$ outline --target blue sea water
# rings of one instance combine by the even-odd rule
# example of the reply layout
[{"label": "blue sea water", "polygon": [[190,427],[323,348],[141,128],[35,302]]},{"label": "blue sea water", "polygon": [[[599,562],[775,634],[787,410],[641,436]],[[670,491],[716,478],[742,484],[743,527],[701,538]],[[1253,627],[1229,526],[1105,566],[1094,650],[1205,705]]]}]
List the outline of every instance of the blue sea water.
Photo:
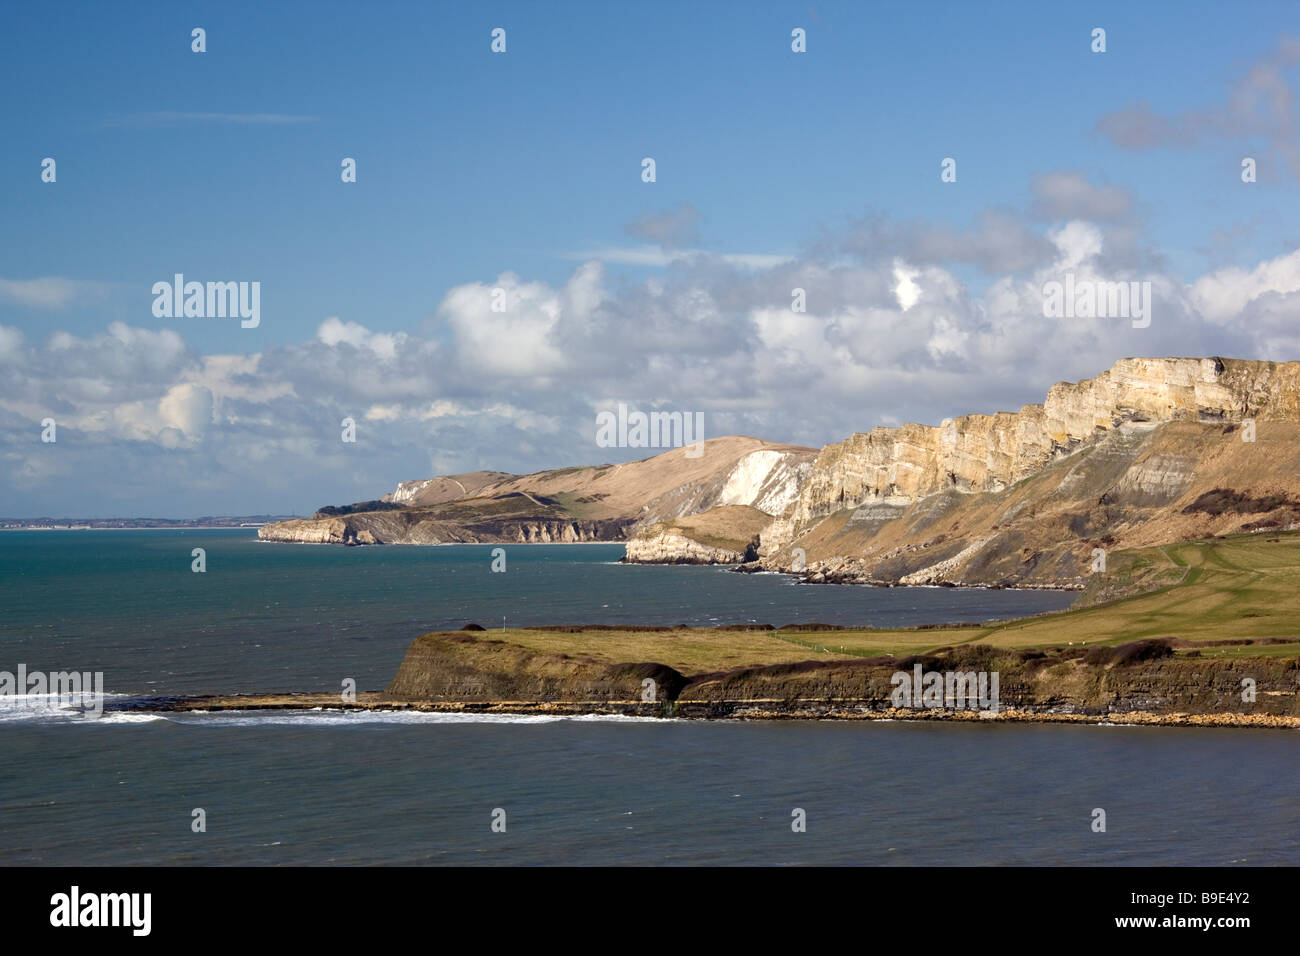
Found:
[{"label": "blue sea water", "polygon": [[[474,622],[486,627],[562,624],[783,624],[814,621],[881,626],[995,619],[1064,608],[1075,595],[1069,592],[797,585],[788,576],[739,574],[717,567],[619,565],[622,544],[506,546],[504,574],[491,572],[493,546],[351,547],[260,542],[251,529],[207,531],[15,531],[0,533],[0,670],[25,662],[30,670],[104,671],[106,690],[127,694],[337,691],[344,676],[354,678],[360,690],[383,689],[415,635]],[[206,572],[191,571],[195,548],[203,548]]]},{"label": "blue sea water", "polygon": [[[1294,732],[1038,725],[696,721],[401,714],[110,714],[99,720],[0,705],[0,864],[815,864],[1272,864],[1300,862],[1300,772]],[[988,619],[1062,608],[1072,595],[1040,592],[799,586],[777,575],[737,575],[718,568],[622,566],[619,545],[507,547],[507,573],[491,573],[491,547],[340,548],[259,543],[250,531],[5,532],[0,540],[0,670],[102,670],[110,694],[138,694],[329,690],[351,675],[363,690],[383,687],[412,637],[427,630],[479,624],[625,623],[670,624],[827,622],[881,625]],[[191,572],[193,548],[205,549],[207,572]],[[1089,827],[1096,807],[1107,810],[1107,833]],[[790,829],[795,808],[807,814],[806,833]],[[505,811],[506,833],[490,829],[496,809]],[[191,829],[201,807],[207,832]]]}]

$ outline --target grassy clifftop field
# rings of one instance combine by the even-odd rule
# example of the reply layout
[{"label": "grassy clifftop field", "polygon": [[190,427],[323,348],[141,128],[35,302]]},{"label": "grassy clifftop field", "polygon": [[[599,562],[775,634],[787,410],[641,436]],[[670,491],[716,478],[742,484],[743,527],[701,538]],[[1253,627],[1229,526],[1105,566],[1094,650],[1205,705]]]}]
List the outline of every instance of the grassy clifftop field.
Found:
[{"label": "grassy clifftop field", "polygon": [[[1292,656],[1300,655],[1300,532],[1239,536],[1112,554],[1105,574],[1097,574],[1071,610],[1015,620],[980,624],[898,629],[840,628],[809,631],[798,628],[549,628],[482,631],[482,638],[500,640],[535,653],[582,655],[607,662],[652,660],[686,671],[824,658],[920,655],[956,645],[980,644],[1028,649],[1076,645],[1115,645],[1150,638],[1173,638],[1177,654]],[[1239,643],[1246,640],[1282,643]]]},{"label": "grassy clifftop field", "polygon": [[[538,628],[427,634],[415,640],[384,697],[391,701],[586,702],[592,706],[638,701],[646,678],[653,679],[662,712],[716,716],[846,716],[850,704],[862,712],[889,710],[890,674],[921,664],[927,671],[974,670],[1000,673],[1003,706],[1026,713],[1105,716],[1124,713],[1222,715],[1300,722],[1300,533],[1237,536],[1113,554],[1073,610],[1013,621],[907,629],[801,627],[769,628]],[[1257,699],[1245,700],[1243,689],[1251,681]]]}]

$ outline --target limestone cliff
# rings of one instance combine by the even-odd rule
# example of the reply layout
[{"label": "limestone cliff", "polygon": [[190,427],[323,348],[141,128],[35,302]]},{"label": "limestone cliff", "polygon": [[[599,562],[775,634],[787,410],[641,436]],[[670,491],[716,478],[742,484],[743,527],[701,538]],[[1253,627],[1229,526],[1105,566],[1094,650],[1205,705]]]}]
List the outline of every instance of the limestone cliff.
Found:
[{"label": "limestone cliff", "polygon": [[903,504],[947,490],[997,492],[1040,471],[1049,462],[1130,422],[1155,423],[1182,421],[1223,424],[1252,416],[1263,421],[1300,421],[1300,364],[1211,359],[1151,359],[1129,358],[1093,379],[1052,386],[1043,404],[1026,405],[1018,413],[974,414],[948,420],[937,426],[909,424],[896,428],[878,428],[822,448],[801,491],[794,515],[795,525],[804,526],[816,518],[871,502]]},{"label": "limestone cliff", "polygon": [[[756,568],[804,573],[807,580],[886,584],[962,584],[1083,587],[1101,552],[1255,528],[1287,527],[1300,519],[1300,363],[1174,358],[1122,360],[1096,378],[1053,386],[1042,404],[1025,405],[1019,412],[967,415],[932,426],[913,424],[873,430],[824,447],[813,462],[791,508],[761,529]],[[671,561],[670,540],[654,527],[642,527],[629,544],[629,559],[642,553],[656,534],[655,560]],[[722,521],[707,512],[697,516],[687,537],[704,541]],[[1196,502],[1217,490],[1239,494],[1227,509],[1202,508]]]}]

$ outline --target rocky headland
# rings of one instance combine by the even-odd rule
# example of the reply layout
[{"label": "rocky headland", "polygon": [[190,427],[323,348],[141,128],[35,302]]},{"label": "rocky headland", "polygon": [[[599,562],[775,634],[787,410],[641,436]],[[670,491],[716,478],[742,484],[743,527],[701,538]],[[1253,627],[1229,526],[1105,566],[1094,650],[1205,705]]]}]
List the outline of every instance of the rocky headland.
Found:
[{"label": "rocky headland", "polygon": [[[792,506],[800,478],[816,454],[816,449],[777,444],[741,435],[706,440],[698,456],[681,447],[637,462],[557,469],[520,477],[491,471],[401,482],[393,493],[362,505],[322,509],[311,517],[278,522],[259,528],[259,539],[270,541],[355,545],[473,543],[530,543],[624,541],[638,527],[712,511],[726,524],[730,508],[747,508],[767,518]],[[699,561],[726,557],[683,542],[681,548]]]},{"label": "rocky headland", "polygon": [[[447,632],[424,635],[413,643],[389,687],[344,701],[338,695],[296,694],[138,699],[115,703],[111,709],[160,711],[357,710],[574,715],[589,714],[712,719],[839,719],[1027,721],[1300,728],[1300,662],[1293,658],[1243,658],[1224,661],[1177,655],[1172,641],[1138,641],[1126,645],[1025,650],[976,644],[946,648],[920,655],[860,658],[844,655],[691,674],[658,662],[613,662],[596,653],[549,653],[488,633]],[[997,708],[897,705],[894,675],[919,669],[930,673],[999,674]],[[666,629],[681,639],[710,639],[705,629]],[[1241,692],[1244,680],[1254,681],[1256,699],[1245,704]],[[831,633],[804,630],[803,636],[831,640]]]}]

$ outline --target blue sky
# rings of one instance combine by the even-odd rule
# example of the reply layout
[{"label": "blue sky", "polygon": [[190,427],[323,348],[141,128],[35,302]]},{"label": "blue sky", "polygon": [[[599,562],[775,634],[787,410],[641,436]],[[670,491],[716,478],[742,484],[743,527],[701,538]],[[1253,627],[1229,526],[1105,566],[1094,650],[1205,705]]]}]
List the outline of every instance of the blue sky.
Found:
[{"label": "blue sky", "polygon": [[[1089,221],[1105,236],[1107,269],[1186,285],[1235,266],[1248,272],[1296,251],[1296,125],[1267,111],[1273,78],[1297,79],[1287,36],[1300,34],[1294,3],[562,3],[32,4],[0,10],[5,137],[0,159],[0,321],[26,374],[0,398],[0,428],[8,450],[0,477],[0,515],[306,510],[329,501],[369,497],[435,469],[530,469],[637,455],[590,447],[590,410],[615,399],[707,411],[726,430],[816,445],[880,423],[978,411],[1039,399],[1045,383],[1098,372],[1125,354],[1153,354],[1181,344],[1284,360],[1289,299],[1252,331],[1185,310],[1146,340],[1125,332],[987,374],[987,355],[934,343],[989,332],[989,290],[1046,265],[987,252]],[[772,379],[708,391],[709,368],[735,382],[754,366],[755,289],[784,282],[780,259],[839,277],[819,345],[835,341],[899,260],[908,267],[941,269],[961,298],[926,316],[930,344],[910,342],[919,312],[873,329],[888,376],[856,345],[824,400],[799,409]],[[527,302],[561,297],[587,263],[598,263],[602,321],[636,325],[645,307],[666,312],[639,344],[560,301],[564,324],[500,328],[499,350],[543,342],[570,356],[583,328],[606,336],[584,363],[515,361],[451,383],[448,370],[393,391],[315,369],[433,356],[461,367],[492,347],[448,304],[454,290],[515,275]],[[179,271],[191,279],[261,281],[261,325],[153,317],[151,285]],[[376,432],[365,459],[340,468],[306,421],[369,408]],[[283,376],[259,398],[214,385],[211,356],[259,356],[258,381]],[[661,287],[703,289],[728,322],[681,318],[679,343]],[[209,419],[163,440],[147,409],[171,395]],[[83,362],[60,372],[55,335],[98,355],[110,347],[152,353],[97,369]],[[31,447],[42,402],[68,418],[68,450]],[[1114,134],[1115,115],[1168,117],[1185,135]],[[269,459],[247,449],[277,443],[275,434],[239,431],[254,418],[270,429],[279,417],[292,421]],[[1259,159],[1259,182],[1243,185],[1238,164],[1245,155]],[[580,371],[600,361],[624,371],[608,382]],[[358,182],[340,183],[341,158],[357,159]],[[958,182],[939,182],[942,158],[957,158]],[[791,28],[807,29],[808,53],[791,53]],[[507,29],[507,53],[489,52],[492,28]],[[57,159],[57,183],[40,182],[40,161]],[[78,377],[85,399],[67,399],[63,374]],[[179,336],[175,341],[108,331],[113,326]],[[1264,89],[1264,102],[1241,105],[1242,85]],[[193,27],[207,30],[207,53],[190,51]],[[79,484],[88,468],[107,475],[107,488]],[[641,182],[642,157],[655,157],[657,182]],[[1092,28],[1107,30],[1107,52],[1090,51]],[[816,384],[795,374],[788,386],[806,398]],[[322,336],[322,323],[335,316],[345,332]],[[919,376],[900,390],[899,368]],[[451,403],[430,415],[422,401]]]}]

